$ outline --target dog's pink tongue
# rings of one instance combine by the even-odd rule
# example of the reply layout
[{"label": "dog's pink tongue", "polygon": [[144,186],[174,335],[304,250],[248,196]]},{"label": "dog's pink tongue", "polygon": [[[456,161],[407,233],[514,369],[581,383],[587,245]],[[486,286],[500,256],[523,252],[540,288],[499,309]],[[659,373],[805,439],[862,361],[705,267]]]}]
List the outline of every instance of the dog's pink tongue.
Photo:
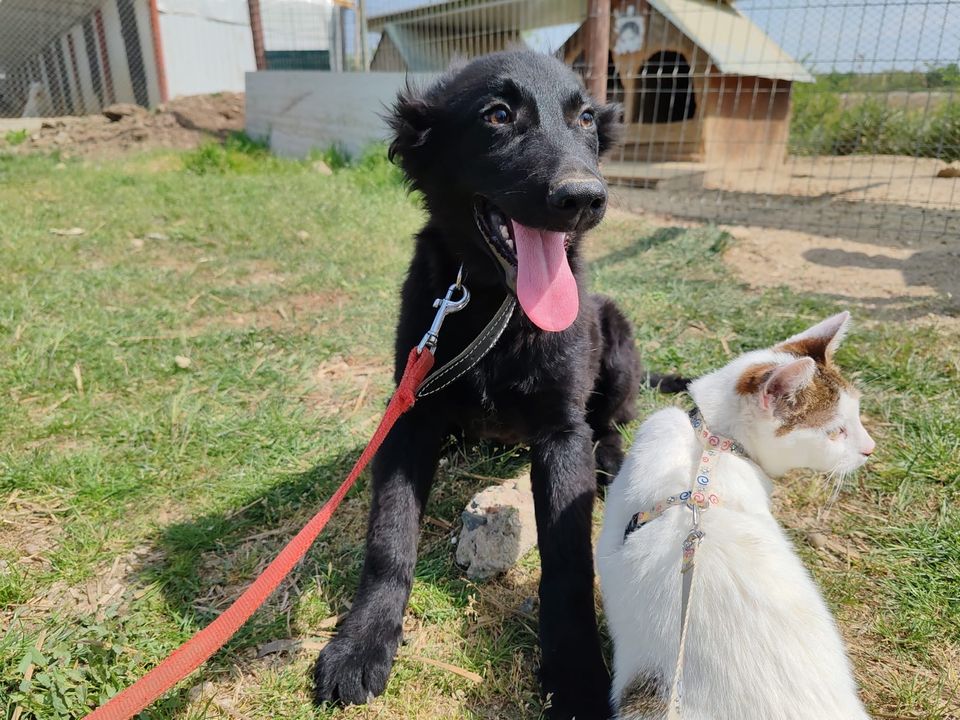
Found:
[{"label": "dog's pink tongue", "polygon": [[569,327],[577,317],[579,305],[578,289],[565,253],[565,233],[534,229],[511,220],[515,240],[518,267],[517,286],[517,297],[527,317],[540,328],[547,331],[561,331]]}]

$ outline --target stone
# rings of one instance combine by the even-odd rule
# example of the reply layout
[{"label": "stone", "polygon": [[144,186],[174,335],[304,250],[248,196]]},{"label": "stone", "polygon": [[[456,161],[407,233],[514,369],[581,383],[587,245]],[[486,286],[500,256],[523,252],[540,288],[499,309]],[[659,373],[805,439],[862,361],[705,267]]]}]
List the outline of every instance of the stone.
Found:
[{"label": "stone", "polygon": [[519,559],[536,545],[536,527],[529,475],[486,488],[474,496],[462,514],[463,524],[457,546],[456,562],[466,569],[467,577],[476,580],[489,579],[508,570],[517,563]]},{"label": "stone", "polygon": [[203,699],[213,697],[216,693],[216,688],[211,682],[207,681],[194,686],[188,691],[188,699],[192,702],[197,702]]},{"label": "stone", "polygon": [[940,169],[937,174],[937,178],[960,178],[960,164],[952,164]]},{"label": "stone", "polygon": [[332,169],[322,160],[315,160],[311,165],[311,169],[315,172],[322,175],[329,176],[333,174]]},{"label": "stone", "polygon": [[824,534],[817,532],[811,532],[807,534],[807,541],[809,545],[818,550],[826,548],[828,544],[828,539]]},{"label": "stone", "polygon": [[102,115],[112,122],[116,122],[126,117],[140,117],[145,116],[149,113],[144,107],[131,103],[115,103],[107,107],[102,110]]}]

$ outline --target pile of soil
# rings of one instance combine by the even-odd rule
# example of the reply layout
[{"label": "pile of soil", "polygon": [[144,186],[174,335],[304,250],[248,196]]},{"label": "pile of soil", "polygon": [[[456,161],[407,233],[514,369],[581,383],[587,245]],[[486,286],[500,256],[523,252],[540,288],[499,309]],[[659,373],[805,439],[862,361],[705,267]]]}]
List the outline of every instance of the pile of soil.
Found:
[{"label": "pile of soil", "polygon": [[244,126],[244,95],[240,93],[220,93],[213,95],[201,95],[178,98],[158,107],[156,111],[151,111],[134,104],[122,103],[109,106],[97,115],[50,118],[43,121],[39,130],[32,133],[25,142],[12,149],[17,152],[47,151],[60,150],[64,156],[84,156],[113,157],[132,150],[144,150],[161,148],[184,149],[194,148],[207,139],[223,139],[233,132],[242,130]]}]

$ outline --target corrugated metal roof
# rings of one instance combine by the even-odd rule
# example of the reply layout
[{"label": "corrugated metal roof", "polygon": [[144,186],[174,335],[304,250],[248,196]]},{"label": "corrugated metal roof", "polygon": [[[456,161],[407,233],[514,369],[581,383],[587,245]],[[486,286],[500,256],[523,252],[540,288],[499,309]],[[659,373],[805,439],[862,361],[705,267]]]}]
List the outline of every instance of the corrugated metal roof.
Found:
[{"label": "corrugated metal roof", "polygon": [[801,65],[786,53],[756,25],[730,5],[716,0],[648,0],[649,4],[667,18],[683,33],[706,52],[721,72],[728,74],[755,76],[792,81],[815,82],[814,77]]}]

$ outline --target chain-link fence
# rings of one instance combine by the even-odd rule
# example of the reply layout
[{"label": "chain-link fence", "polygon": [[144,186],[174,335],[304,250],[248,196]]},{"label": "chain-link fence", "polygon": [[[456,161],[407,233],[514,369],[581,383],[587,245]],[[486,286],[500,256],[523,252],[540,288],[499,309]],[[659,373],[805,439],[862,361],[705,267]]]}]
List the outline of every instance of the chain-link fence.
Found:
[{"label": "chain-link fence", "polygon": [[335,25],[336,6],[329,0],[0,0],[0,117],[29,117],[92,114],[113,103],[128,102],[151,108],[177,96],[244,90],[244,73],[258,69],[340,70],[341,37]]},{"label": "chain-link fence", "polygon": [[122,100],[152,107],[174,96],[244,89],[244,73],[253,69],[422,73],[441,72],[452,61],[513,46],[555,54],[581,73],[594,93],[624,106],[624,143],[603,168],[624,205],[698,220],[781,227],[864,237],[959,237],[960,229],[960,3],[956,0],[563,0],[366,0],[0,0],[0,116],[84,114]]},{"label": "chain-link fence", "polygon": [[615,0],[604,2],[456,1],[414,6],[403,2],[368,2],[368,28],[375,32],[370,71],[441,71],[455,56],[467,57],[516,45],[555,54],[583,74],[589,87],[624,106],[625,140],[603,170],[628,206],[692,219],[842,234],[866,239],[888,237],[960,238],[960,169],[960,3],[944,1],[846,0]]},{"label": "chain-link fence", "polygon": [[75,115],[95,112],[109,104],[122,101],[148,105],[157,103],[161,100],[148,5],[134,0],[4,0],[0,5],[0,116],[30,116]]}]

